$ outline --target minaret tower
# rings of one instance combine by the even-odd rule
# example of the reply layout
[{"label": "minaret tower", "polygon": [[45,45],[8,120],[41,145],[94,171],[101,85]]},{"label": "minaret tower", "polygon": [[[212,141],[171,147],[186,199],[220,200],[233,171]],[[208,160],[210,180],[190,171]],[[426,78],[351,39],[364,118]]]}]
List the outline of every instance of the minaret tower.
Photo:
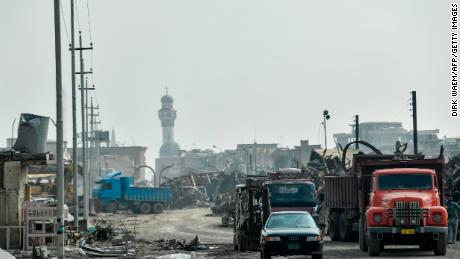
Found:
[{"label": "minaret tower", "polygon": [[174,122],[176,118],[176,111],[173,107],[173,99],[168,93],[168,88],[166,88],[166,93],[161,99],[162,107],[158,113],[161,123],[163,131],[163,143],[160,149],[160,157],[177,157],[180,148],[178,144],[174,140]]}]

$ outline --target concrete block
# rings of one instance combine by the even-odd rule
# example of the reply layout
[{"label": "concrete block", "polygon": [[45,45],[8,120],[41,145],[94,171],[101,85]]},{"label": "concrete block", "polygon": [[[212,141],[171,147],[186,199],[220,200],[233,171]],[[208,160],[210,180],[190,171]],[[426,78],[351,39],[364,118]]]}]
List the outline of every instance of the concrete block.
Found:
[{"label": "concrete block", "polygon": [[19,190],[21,185],[20,186],[21,182],[20,180],[21,176],[21,165],[20,161],[12,161],[8,162],[4,163],[3,173],[4,171],[3,178],[3,182],[4,186],[2,186],[6,189],[12,189]]}]

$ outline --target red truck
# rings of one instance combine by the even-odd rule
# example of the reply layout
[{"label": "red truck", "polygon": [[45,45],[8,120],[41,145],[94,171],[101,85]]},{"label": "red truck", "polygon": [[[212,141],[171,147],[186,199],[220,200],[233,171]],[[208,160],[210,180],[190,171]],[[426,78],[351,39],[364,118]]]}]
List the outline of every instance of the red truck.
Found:
[{"label": "red truck", "polygon": [[443,173],[444,161],[442,151],[438,158],[428,159],[418,156],[406,156],[402,158],[394,155],[377,155],[355,154],[353,158],[352,166],[350,175],[325,177],[325,198],[326,206],[329,210],[328,223],[329,234],[332,240],[352,241],[358,239],[361,251],[368,251],[370,256],[378,256],[385,245],[419,245],[421,250],[433,250],[436,255],[445,255],[447,243],[447,213],[443,205],[444,196],[443,181]]}]

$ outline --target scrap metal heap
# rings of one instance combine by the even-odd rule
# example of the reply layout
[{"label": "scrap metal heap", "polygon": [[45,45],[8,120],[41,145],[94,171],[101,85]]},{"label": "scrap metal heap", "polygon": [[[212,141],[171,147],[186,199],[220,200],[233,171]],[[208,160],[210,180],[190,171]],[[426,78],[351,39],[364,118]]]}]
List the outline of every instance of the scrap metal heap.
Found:
[{"label": "scrap metal heap", "polygon": [[242,181],[245,177],[236,171],[229,174],[222,172],[195,174],[173,178],[170,178],[160,186],[169,186],[173,192],[173,199],[171,202],[170,208],[175,209],[179,209],[195,207],[210,207],[217,214],[226,212],[231,206],[231,196],[236,185]]}]

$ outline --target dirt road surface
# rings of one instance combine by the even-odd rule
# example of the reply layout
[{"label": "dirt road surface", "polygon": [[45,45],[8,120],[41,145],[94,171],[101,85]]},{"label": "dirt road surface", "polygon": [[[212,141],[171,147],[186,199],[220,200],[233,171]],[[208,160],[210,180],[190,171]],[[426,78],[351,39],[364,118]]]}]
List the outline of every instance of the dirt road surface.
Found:
[{"label": "dirt road surface", "polygon": [[[152,241],[160,239],[182,239],[189,241],[198,235],[202,243],[210,245],[212,249],[192,252],[180,250],[166,250],[150,249],[148,247],[139,248],[136,258],[155,258],[156,256],[179,253],[192,254],[192,258],[259,258],[259,252],[242,252],[234,251],[232,243],[233,231],[231,227],[222,227],[220,221],[220,217],[212,215],[208,208],[193,208],[195,209],[174,210],[166,211],[162,214],[156,215],[135,215],[127,217],[120,215],[119,220],[123,221],[127,228],[131,230],[136,229],[136,239],[140,239]],[[424,252],[413,246],[396,246],[386,247],[379,258],[393,258],[397,257],[402,258],[460,258],[460,242],[454,245],[449,245],[448,249],[447,256],[435,257],[432,252]],[[338,242],[330,242],[326,236],[324,248],[324,258],[368,258],[367,253],[361,252],[358,247],[358,243]],[[288,258],[308,258],[309,257],[295,257]]]}]

